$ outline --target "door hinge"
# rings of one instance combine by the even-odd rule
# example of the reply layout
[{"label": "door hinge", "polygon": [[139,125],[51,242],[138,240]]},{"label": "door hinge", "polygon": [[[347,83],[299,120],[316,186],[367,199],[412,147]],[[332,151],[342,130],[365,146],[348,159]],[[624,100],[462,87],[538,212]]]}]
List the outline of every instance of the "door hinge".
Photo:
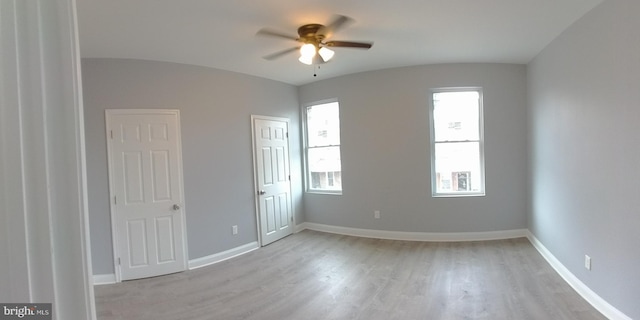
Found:
[{"label": "door hinge", "polygon": [[114,196],[114,204],[117,204],[117,198],[118,197]]},{"label": "door hinge", "polygon": [[113,130],[110,130],[110,138],[113,139]]},{"label": "door hinge", "polygon": [[291,177],[292,176],[288,175],[288,180],[291,181]]},{"label": "door hinge", "polygon": [[286,137],[289,138],[289,134],[290,133],[286,132]]},{"label": "door hinge", "polygon": [[119,258],[117,258],[117,265],[121,265],[121,259]]}]

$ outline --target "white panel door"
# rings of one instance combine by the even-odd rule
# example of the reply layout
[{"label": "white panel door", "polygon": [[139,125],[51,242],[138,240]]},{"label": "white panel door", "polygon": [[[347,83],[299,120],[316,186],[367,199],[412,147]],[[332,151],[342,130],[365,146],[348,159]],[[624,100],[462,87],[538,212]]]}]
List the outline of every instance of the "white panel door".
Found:
[{"label": "white panel door", "polygon": [[156,276],[186,270],[186,244],[185,215],[183,207],[183,191],[179,115],[178,110],[107,110],[106,114],[109,157],[110,184],[114,247],[118,280],[125,280]]},{"label": "white panel door", "polygon": [[253,135],[256,184],[257,204],[260,237],[262,246],[266,245],[293,233],[293,216],[291,208],[291,196],[288,135],[288,119],[257,116],[253,116]]}]

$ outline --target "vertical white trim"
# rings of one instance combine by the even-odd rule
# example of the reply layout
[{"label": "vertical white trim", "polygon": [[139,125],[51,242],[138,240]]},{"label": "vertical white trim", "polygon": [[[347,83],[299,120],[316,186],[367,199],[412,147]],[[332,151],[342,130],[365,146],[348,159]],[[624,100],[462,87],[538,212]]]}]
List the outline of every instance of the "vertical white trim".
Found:
[{"label": "vertical white trim", "polygon": [[117,224],[115,219],[114,204],[116,204],[114,187],[112,183],[113,179],[112,174],[113,174],[111,158],[111,143],[109,140],[113,138],[113,135],[109,132],[112,131],[110,121],[110,111],[105,109],[105,122],[107,153],[107,169],[108,181],[109,203],[109,209],[111,225],[112,251],[112,261],[114,268],[115,283],[121,282],[121,272],[119,262],[118,239],[116,235],[117,231],[116,226]]},{"label": "vertical white trim", "polygon": [[4,301],[25,301],[30,298],[30,281],[28,269],[29,265],[28,255],[25,249],[29,247],[26,231],[26,218],[23,198],[25,193],[23,180],[24,174],[21,117],[20,111],[22,107],[21,94],[20,56],[18,39],[21,20],[18,17],[18,9],[16,1],[1,1],[0,6],[0,45],[3,49],[0,58],[0,206],[2,210],[0,217],[0,226],[2,230],[0,238],[0,251],[2,255],[11,259],[0,259],[0,285],[3,289],[0,293],[0,299]]},{"label": "vertical white trim", "polygon": [[[8,274],[17,280],[10,280],[8,298],[15,302],[53,302],[53,317],[59,319],[96,319],[93,291],[88,234],[84,140],[79,54],[74,0],[50,0],[18,1],[2,0],[0,4],[1,19],[0,44],[3,48],[0,77],[2,97],[0,137],[2,182],[0,190],[3,201],[3,218],[7,224],[2,243],[2,255],[10,254]],[[9,239],[11,247],[7,248],[5,239]]]},{"label": "vertical white trim", "polygon": [[251,115],[250,120],[251,131],[252,151],[253,174],[254,188],[255,207],[256,225],[256,233],[258,241],[258,246],[261,247],[263,242],[262,237],[261,226],[260,207],[259,198],[256,194],[259,187],[258,184],[257,159],[256,153],[255,128],[255,119],[260,117],[256,115]]},{"label": "vertical white trim", "polygon": [[85,141],[85,130],[81,63],[81,59],[79,41],[76,0],[70,0],[70,5],[67,9],[68,14],[71,18],[67,20],[69,32],[69,41],[73,44],[70,52],[72,64],[71,65],[73,84],[72,88],[73,92],[72,99],[75,106],[76,142],[77,149],[76,157],[79,167],[76,166],[78,182],[78,187],[77,191],[79,194],[78,205],[81,213],[79,214],[80,224],[79,224],[81,236],[80,242],[82,258],[85,266],[82,271],[84,295],[84,305],[88,306],[85,315],[87,319],[95,319],[96,315],[95,306],[95,298],[93,286],[93,271],[91,255],[90,228],[88,213],[88,191]]}]

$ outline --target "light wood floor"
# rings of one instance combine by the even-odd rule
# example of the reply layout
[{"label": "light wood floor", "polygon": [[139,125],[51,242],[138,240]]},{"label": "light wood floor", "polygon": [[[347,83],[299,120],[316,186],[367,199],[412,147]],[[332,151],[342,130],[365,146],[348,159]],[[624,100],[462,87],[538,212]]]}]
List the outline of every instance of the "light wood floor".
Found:
[{"label": "light wood floor", "polygon": [[436,243],[383,240],[336,235],[306,230],[242,256],[207,267],[171,275],[95,287],[98,319],[172,320],[181,319],[341,319],[448,319],[605,319],[560,278],[525,238],[482,242]]}]

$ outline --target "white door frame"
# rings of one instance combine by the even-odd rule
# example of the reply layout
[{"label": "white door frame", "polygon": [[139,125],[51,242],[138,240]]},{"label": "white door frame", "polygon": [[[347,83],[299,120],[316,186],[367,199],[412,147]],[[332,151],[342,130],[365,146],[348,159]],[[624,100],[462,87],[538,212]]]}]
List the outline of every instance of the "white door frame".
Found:
[{"label": "white door frame", "polygon": [[[287,123],[287,127],[290,127],[290,118],[258,115],[251,115],[252,150],[254,183],[254,191],[256,214],[256,228],[258,239],[258,246],[262,247],[263,244],[261,228],[260,203],[260,198],[258,192],[260,187],[258,181],[256,149],[255,132],[255,119],[281,121]],[[293,234],[296,224],[292,193],[291,182],[291,178],[289,181],[289,192],[290,196],[289,201],[290,201],[289,205],[291,209],[292,220],[291,225]],[[291,156],[289,151],[287,160],[289,164],[289,174],[291,174],[290,170]],[[290,139],[287,139],[287,148],[291,151]]]},{"label": "white door frame", "polygon": [[0,302],[51,302],[53,308],[49,314],[54,319],[96,319],[92,271],[88,208],[84,121],[82,97],[82,83],[75,0],[6,1],[0,0],[0,114],[0,254],[2,258],[0,264]]},{"label": "white door frame", "polygon": [[[117,222],[115,217],[116,213],[114,203],[115,187],[113,184],[113,172],[111,160],[111,153],[110,132],[111,126],[109,122],[111,115],[172,114],[177,115],[177,130],[181,136],[181,128],[180,113],[178,109],[105,109],[105,115],[108,169],[109,195],[109,201],[111,221],[111,229],[113,252],[113,259],[115,278],[116,283],[122,282],[121,269],[117,257],[120,257],[117,233]],[[184,203],[181,209],[183,211],[182,220],[183,245],[185,270],[188,270],[188,254],[186,222],[186,213]],[[179,173],[179,182],[182,187],[180,191],[180,198],[184,201],[183,165],[181,139],[178,139],[178,152],[177,156],[180,168]]]}]

